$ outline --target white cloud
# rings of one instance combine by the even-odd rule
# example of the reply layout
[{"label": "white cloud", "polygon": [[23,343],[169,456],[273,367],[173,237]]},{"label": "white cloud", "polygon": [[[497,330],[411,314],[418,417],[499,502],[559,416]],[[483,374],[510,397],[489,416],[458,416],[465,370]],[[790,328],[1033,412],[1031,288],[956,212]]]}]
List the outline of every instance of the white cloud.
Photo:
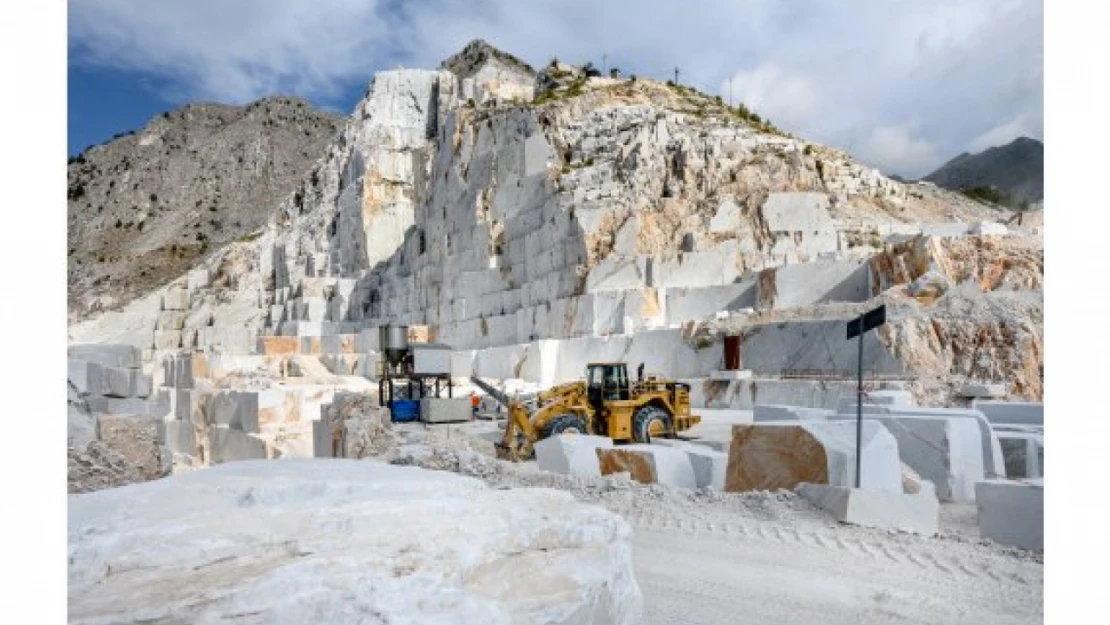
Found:
[{"label": "white cloud", "polygon": [[139,0],[98,0],[70,3],[70,31],[71,57],[78,61],[147,73],[169,80],[168,89],[180,97],[240,102],[278,91],[292,92],[312,97],[336,96],[344,83],[356,77],[368,82],[372,69],[388,59],[389,30],[386,21],[378,17],[378,3],[364,0],[189,0],[181,3]]},{"label": "white cloud", "polygon": [[602,62],[642,76],[667,79],[678,65],[681,81],[727,98],[727,80],[733,76],[733,96],[787,130],[864,155],[884,171],[916,176],[909,168],[933,149],[937,165],[974,144],[1005,133],[997,129],[1020,118],[1027,121],[1012,128],[1037,130],[1043,124],[1043,5],[1037,0],[923,0],[913,3],[872,0],[817,2],[810,0],[706,0],[696,3],[635,0],[534,0],[258,0],[163,2],[144,0],[101,0],[70,3],[70,55],[78,61],[144,72],[166,80],[176,97],[242,101],[275,92],[296,93],[327,104],[353,85],[366,84],[375,70],[393,66],[432,67],[478,36],[538,66],[553,56],[572,62]]},{"label": "white cloud", "polygon": [[1021,114],[1014,118],[994,127],[971,140],[968,145],[968,152],[978,152],[994,146],[1007,144],[1019,137],[1026,136],[1041,139],[1043,135],[1043,120],[1027,114]]},{"label": "white cloud", "polygon": [[911,127],[903,126],[876,128],[862,145],[858,156],[865,161],[878,164],[883,171],[900,173],[914,177],[920,177],[935,169],[942,157],[933,143],[916,135]]},{"label": "white cloud", "polygon": [[823,109],[823,99],[815,82],[807,76],[787,73],[775,63],[768,63],[751,70],[738,72],[721,86],[720,91],[726,99],[731,95],[733,103],[743,102],[746,106],[771,118],[773,122],[789,128],[804,129],[818,122]]}]

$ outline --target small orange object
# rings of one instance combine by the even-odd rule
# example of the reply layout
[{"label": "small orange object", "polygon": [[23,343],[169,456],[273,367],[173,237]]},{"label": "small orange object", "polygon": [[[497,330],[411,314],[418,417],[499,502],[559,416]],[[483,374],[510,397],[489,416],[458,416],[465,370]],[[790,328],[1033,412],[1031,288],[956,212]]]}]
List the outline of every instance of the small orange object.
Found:
[{"label": "small orange object", "polygon": [[471,404],[472,408],[477,409],[480,403],[480,398],[476,395],[471,395]]}]

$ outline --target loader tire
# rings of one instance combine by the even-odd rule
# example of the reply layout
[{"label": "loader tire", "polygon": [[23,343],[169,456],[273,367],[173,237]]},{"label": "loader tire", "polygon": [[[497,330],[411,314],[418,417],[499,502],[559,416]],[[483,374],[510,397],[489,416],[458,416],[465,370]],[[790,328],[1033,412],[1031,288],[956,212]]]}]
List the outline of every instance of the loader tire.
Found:
[{"label": "loader tire", "polygon": [[634,440],[639,443],[650,443],[653,437],[668,437],[672,435],[671,419],[667,412],[658,406],[649,405],[639,409],[634,416],[633,429]]},{"label": "loader tire", "polygon": [[584,435],[589,433],[584,419],[580,417],[568,414],[564,414],[554,418],[547,426],[545,430],[545,438],[565,433],[568,434],[580,434]]}]

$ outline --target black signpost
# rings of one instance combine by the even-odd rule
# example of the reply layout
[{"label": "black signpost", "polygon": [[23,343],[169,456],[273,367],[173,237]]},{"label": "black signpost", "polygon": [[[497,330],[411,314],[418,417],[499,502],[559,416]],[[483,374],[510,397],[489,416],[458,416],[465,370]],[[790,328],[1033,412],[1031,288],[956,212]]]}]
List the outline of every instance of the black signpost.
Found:
[{"label": "black signpost", "polygon": [[886,315],[885,304],[874,309],[847,323],[847,341],[858,336],[858,358],[857,415],[855,487],[860,489],[861,479],[862,412],[863,386],[863,342],[865,333],[870,330],[882,325],[886,322]]}]

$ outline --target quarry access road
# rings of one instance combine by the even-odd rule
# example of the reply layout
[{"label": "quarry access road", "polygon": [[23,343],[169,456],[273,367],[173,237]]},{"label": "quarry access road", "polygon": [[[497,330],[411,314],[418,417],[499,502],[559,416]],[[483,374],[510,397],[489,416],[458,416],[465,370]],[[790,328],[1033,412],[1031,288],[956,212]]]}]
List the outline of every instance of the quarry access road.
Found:
[{"label": "quarry access road", "polygon": [[[941,504],[938,537],[926,537],[841,524],[790,491],[730,493],[685,490],[636,483],[630,479],[585,479],[539,471],[534,461],[514,464],[488,460],[467,465],[465,472],[497,488],[555,488],[567,491],[580,501],[601,506],[623,517],[631,525],[634,573],[643,593],[645,622],[651,625],[757,623],[781,625],[903,623],[1033,624],[1043,622],[1043,556],[980,541],[974,504]],[[492,446],[475,427],[435,431],[441,442]],[[705,425],[731,429],[730,422],[746,415],[714,415]]]},{"label": "quarry access road", "polygon": [[976,544],[877,532],[846,527],[813,527],[722,516],[711,520],[680,514],[649,514],[627,517],[634,529],[634,569],[644,596],[646,623],[653,625],[743,623],[805,624],[926,623],[1025,624],[1043,622],[1043,565],[1033,560],[1005,556]]}]

